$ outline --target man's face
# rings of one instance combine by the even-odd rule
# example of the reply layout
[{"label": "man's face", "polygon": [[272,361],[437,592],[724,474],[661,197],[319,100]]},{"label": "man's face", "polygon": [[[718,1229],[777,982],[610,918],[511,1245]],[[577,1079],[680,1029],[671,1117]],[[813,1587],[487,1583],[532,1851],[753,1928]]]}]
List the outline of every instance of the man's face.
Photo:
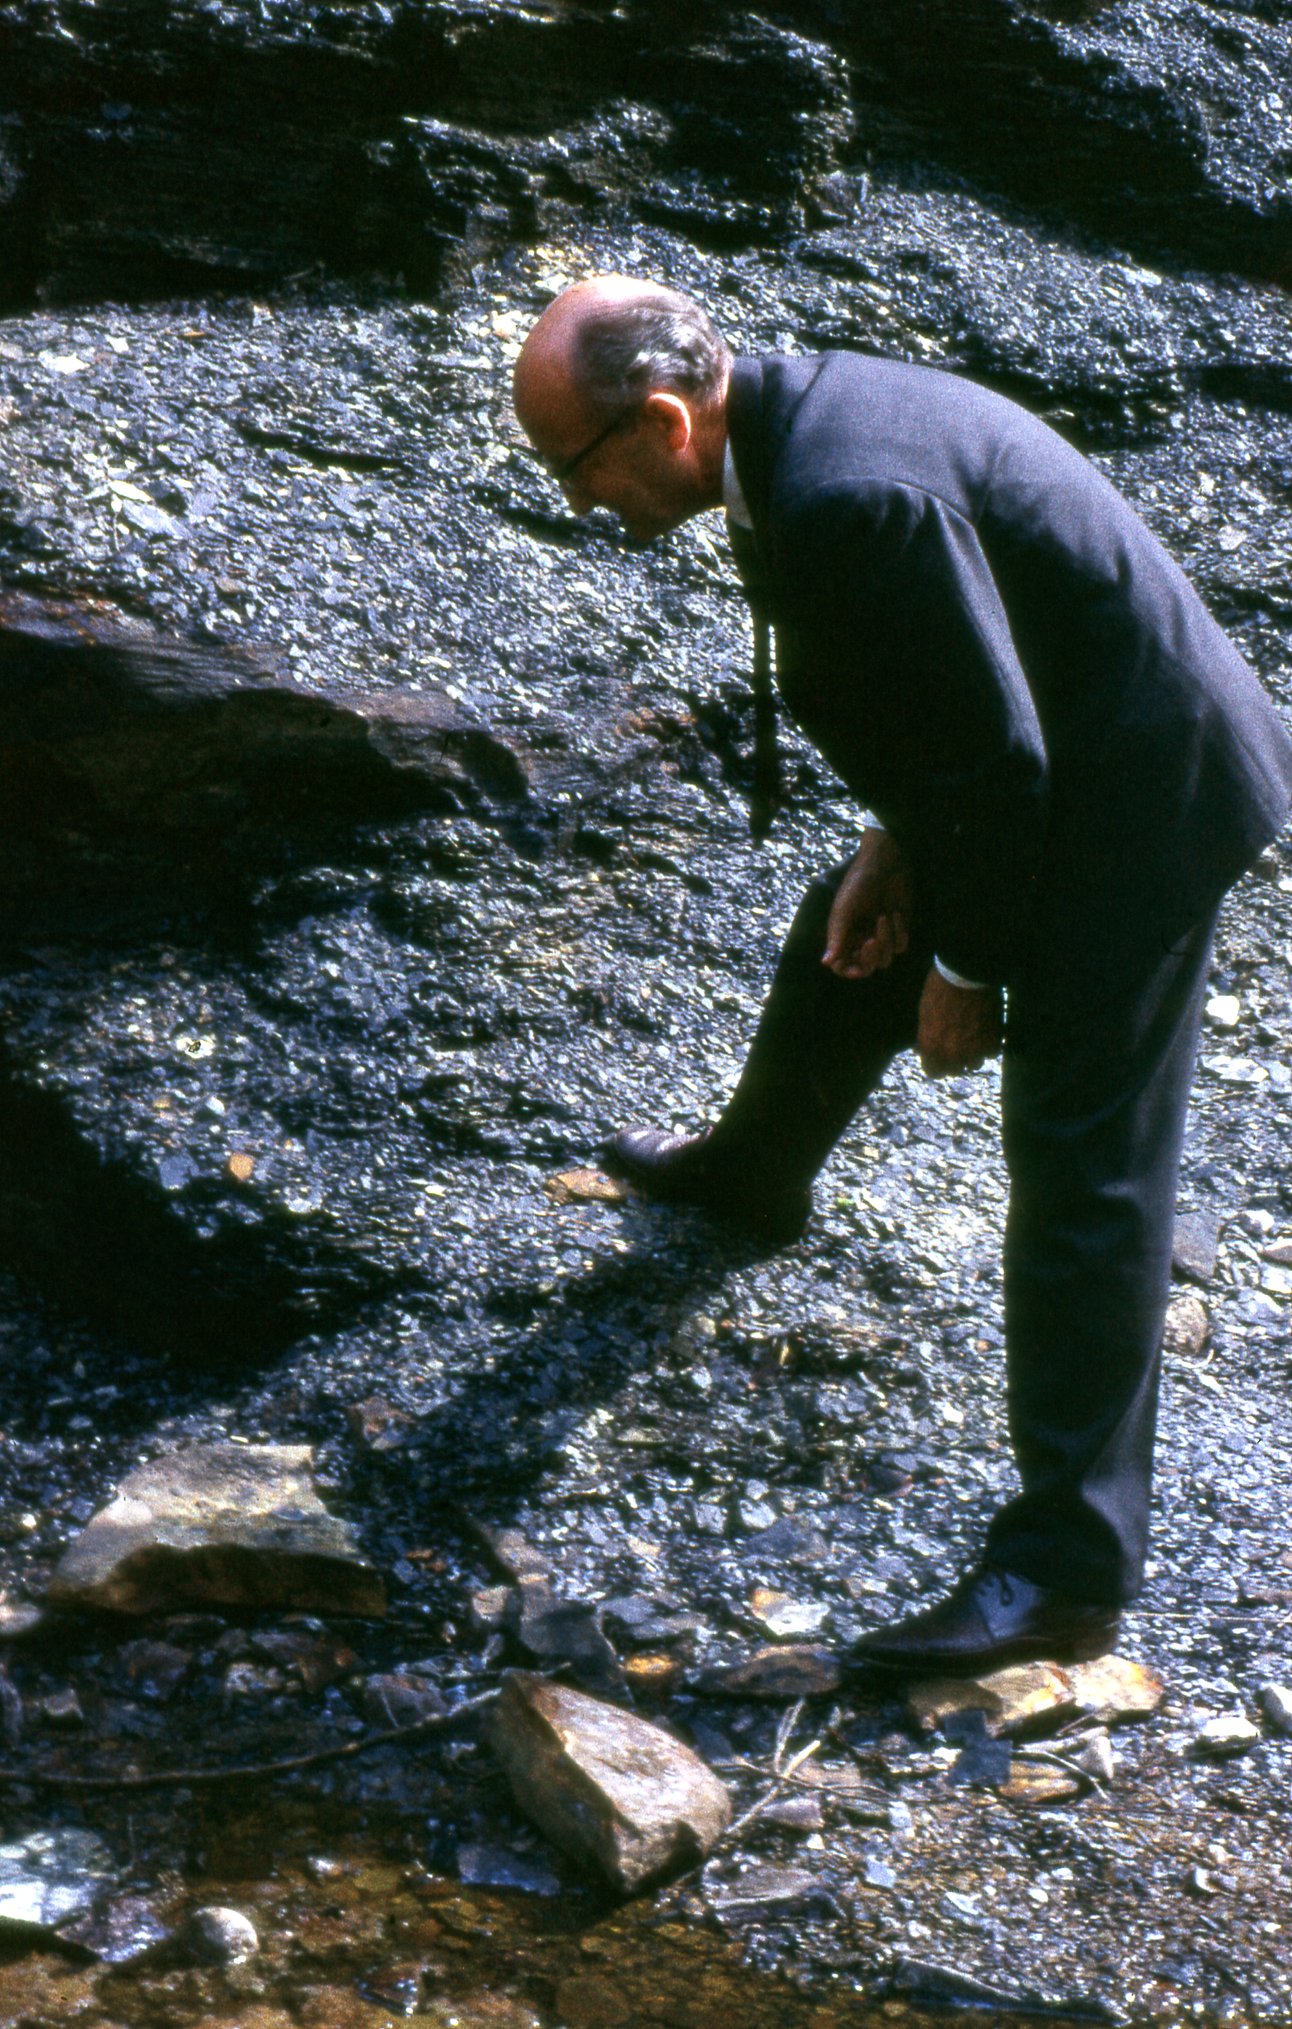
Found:
[{"label": "man's face", "polygon": [[573,511],[580,516],[602,506],[616,514],[633,542],[646,544],[680,524],[699,507],[688,429],[679,429],[676,408],[650,398],[605,427],[584,415],[558,432],[535,433],[534,441]]}]

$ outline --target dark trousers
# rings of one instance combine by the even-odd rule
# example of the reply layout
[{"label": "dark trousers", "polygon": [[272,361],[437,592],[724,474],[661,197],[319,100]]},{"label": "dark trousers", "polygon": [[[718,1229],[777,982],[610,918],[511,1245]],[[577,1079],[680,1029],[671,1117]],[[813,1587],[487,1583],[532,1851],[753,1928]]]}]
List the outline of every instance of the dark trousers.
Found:
[{"label": "dark trousers", "polygon": [[[1214,924],[1210,916],[1169,949],[1150,949],[1097,991],[1035,971],[1012,991],[1002,1073],[1002,1136],[1011,1187],[1004,1253],[1008,1416],[1022,1490],[991,1521],[986,1554],[1005,1568],[1083,1599],[1121,1604],[1138,1592],[1145,1554],[1162,1327],[1168,1289],[1177,1173]],[[898,1051],[914,1043],[919,999],[932,954],[916,933],[907,954],[866,982],[842,982],[821,964],[828,915],[843,867],[813,882],[792,925],[740,1082],[715,1131],[714,1145],[742,1161],[774,1156],[781,1173],[813,1176]]]}]

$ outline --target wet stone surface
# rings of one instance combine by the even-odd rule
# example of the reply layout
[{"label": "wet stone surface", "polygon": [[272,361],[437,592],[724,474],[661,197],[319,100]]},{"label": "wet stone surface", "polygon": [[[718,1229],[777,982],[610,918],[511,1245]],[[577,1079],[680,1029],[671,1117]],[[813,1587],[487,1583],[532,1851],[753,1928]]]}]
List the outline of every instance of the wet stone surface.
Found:
[{"label": "wet stone surface", "polygon": [[[1221,924],[1181,1181],[1195,1240],[1169,1349],[1150,1584],[1123,1647],[1167,1695],[1136,1723],[1111,1724],[1111,1779],[1089,1719],[965,1776],[971,1742],[844,1682],[837,1656],[861,1628],[935,1596],[1012,1484],[1002,1412],[996,1071],[939,1088],[902,1062],[829,1166],[806,1239],[772,1261],[699,1220],[606,1192],[594,1181],[602,1138],[642,1118],[690,1126],[729,1086],[801,886],[843,855],[856,814],[808,751],[788,737],[790,807],[760,853],[749,847],[747,625],[720,524],[693,523],[653,552],[626,552],[607,520],[575,524],[515,440],[506,376],[518,337],[560,283],[601,266],[660,273],[703,296],[741,346],[797,350],[835,342],[963,367],[1039,407],[1100,461],[1191,571],[1285,708],[1292,601],[1283,30],[1267,9],[881,6],[846,33],[829,7],[693,38],[679,72],[658,58],[675,10],[475,7],[425,10],[435,71],[361,54],[404,9],[311,14],[328,120],[303,122],[371,165],[363,240],[251,80],[273,80],[285,118],[314,86],[276,68],[304,12],[173,9],[158,98],[193,133],[191,86],[209,36],[248,85],[273,205],[225,204],[201,148],[202,184],[138,172],[156,116],[122,78],[120,6],[45,8],[0,66],[0,248],[21,246],[32,284],[0,324],[0,579],[32,598],[90,599],[215,648],[264,646],[329,705],[445,692],[524,764],[529,794],[372,813],[270,849],[245,809],[207,810],[197,845],[76,813],[0,819],[0,1637],[8,1690],[2,1844],[91,1833],[111,1856],[106,1901],[86,1916],[83,1955],[3,1945],[3,2007],[23,2022],[370,2029],[412,2018],[497,2025],[830,2025],[916,2017],[925,2005],[1085,2007],[1114,2020],[1284,2022],[1289,2013],[1287,1797],[1292,1742],[1265,1687],[1287,1686],[1292,1556],[1289,848],[1248,877]],[[310,1444],[328,1505],[387,1582],[387,1624],[187,1609],[127,1629],[47,1616],[31,1625],[65,1547],[137,1464],[195,1442]],[[517,1813],[473,1716],[439,1730],[519,1664],[562,1669],[571,1632],[625,1680],[611,1692],[692,1746],[730,1788],[738,1821],[710,1872],[611,1912]],[[73,1792],[46,1778],[276,1762],[418,1725],[400,1742],[259,1782]],[[176,1938],[201,1906],[231,1908],[261,1948],[240,1965],[183,1963]],[[1196,1750],[1240,1714],[1257,1734],[1218,1758]],[[93,42],[95,91],[59,94]],[[548,80],[563,125],[534,117],[534,79]],[[0,6],[0,56],[28,10]]]}]

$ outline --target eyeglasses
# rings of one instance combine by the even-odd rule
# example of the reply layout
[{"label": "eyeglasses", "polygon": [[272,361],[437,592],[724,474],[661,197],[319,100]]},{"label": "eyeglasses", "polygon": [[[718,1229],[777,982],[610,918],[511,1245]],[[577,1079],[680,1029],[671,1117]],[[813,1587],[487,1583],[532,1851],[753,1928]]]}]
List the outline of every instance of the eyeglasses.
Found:
[{"label": "eyeglasses", "polygon": [[599,449],[617,431],[636,418],[637,411],[636,407],[622,412],[613,419],[572,457],[559,461],[543,459],[544,468],[557,484],[564,485],[575,474],[579,467]]}]

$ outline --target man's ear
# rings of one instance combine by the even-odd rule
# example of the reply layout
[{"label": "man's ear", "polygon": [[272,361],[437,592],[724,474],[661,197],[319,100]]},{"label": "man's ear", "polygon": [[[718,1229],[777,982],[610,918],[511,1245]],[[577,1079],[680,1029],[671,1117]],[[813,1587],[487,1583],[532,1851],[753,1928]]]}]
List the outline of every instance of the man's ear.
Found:
[{"label": "man's ear", "polygon": [[670,451],[675,454],[683,453],[691,442],[694,426],[690,409],[683,398],[667,390],[656,390],[647,396],[642,405],[643,412],[651,427],[661,432],[666,439]]}]

